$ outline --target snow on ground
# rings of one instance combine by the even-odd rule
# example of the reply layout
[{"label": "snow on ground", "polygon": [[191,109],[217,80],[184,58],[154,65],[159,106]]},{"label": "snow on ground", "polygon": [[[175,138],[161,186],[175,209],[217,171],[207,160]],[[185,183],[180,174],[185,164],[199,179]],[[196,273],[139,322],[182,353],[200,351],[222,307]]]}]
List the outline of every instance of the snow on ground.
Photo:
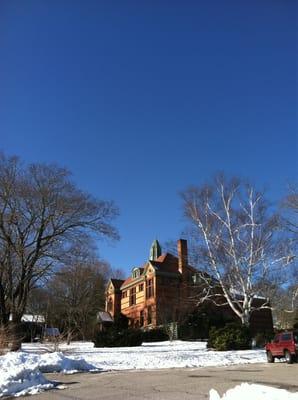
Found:
[{"label": "snow on ground", "polygon": [[54,384],[46,379],[43,375],[44,372],[50,372],[73,373],[81,371],[90,371],[95,369],[95,367],[87,362],[82,358],[78,357],[74,359],[65,356],[61,353],[53,353],[35,354],[22,351],[23,352],[13,352],[0,357],[0,397],[11,395],[15,395],[34,394],[42,390],[50,389],[54,387]]},{"label": "snow on ground", "polygon": [[239,385],[232,389],[229,389],[221,398],[219,395],[213,388],[210,392],[210,400],[253,400],[298,400],[298,393],[291,393],[286,390],[282,389],[278,389],[264,385],[243,383]]},{"label": "snow on ground", "polygon": [[216,352],[207,350],[205,342],[190,342],[175,341],[171,342],[146,343],[142,346],[126,348],[95,348],[92,342],[74,342],[69,345],[63,344],[59,345],[59,352],[53,352],[52,344],[23,344],[22,351],[5,355],[0,357],[0,397],[7,395],[20,395],[28,393],[32,394],[42,390],[53,388],[53,384],[42,375],[43,372],[50,372],[73,373],[80,371],[107,371],[116,370],[149,369],[218,366],[264,362],[266,361],[264,350]]},{"label": "snow on ground", "polygon": [[[140,369],[182,368],[189,367],[222,366],[227,365],[266,362],[265,350],[228,351],[224,352],[217,352],[207,350],[205,342],[194,342],[175,341],[171,342],[145,343],[141,346],[137,347],[95,348],[92,343],[81,345],[75,342],[69,347],[65,344],[59,349],[73,359],[78,357],[82,357],[96,368],[106,371],[115,370]],[[24,351],[36,353],[44,350],[44,346],[37,344],[23,345]]]}]

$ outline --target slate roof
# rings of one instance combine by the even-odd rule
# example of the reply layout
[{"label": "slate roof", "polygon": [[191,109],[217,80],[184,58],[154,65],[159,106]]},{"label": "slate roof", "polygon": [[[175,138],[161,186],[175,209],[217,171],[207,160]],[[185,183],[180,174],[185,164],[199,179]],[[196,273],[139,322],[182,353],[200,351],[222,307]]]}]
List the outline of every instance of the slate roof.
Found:
[{"label": "slate roof", "polygon": [[101,312],[98,312],[97,316],[97,320],[100,322],[113,322],[113,318],[112,317],[109,313],[104,311],[99,311]]}]

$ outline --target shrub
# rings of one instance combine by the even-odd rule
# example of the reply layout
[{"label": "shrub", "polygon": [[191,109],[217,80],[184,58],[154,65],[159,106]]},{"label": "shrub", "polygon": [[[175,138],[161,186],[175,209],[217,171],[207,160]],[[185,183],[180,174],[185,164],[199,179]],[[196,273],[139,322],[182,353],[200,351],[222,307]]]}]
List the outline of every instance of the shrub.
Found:
[{"label": "shrub", "polygon": [[142,337],[142,331],[138,329],[129,329],[122,331],[120,335],[118,341],[118,346],[128,347],[135,346],[139,346],[141,345],[143,340]]},{"label": "shrub", "polygon": [[96,333],[93,341],[96,348],[97,347],[121,347],[134,346],[138,346],[142,344],[142,331],[135,329],[125,329],[120,331],[112,327],[106,331],[98,332]]},{"label": "shrub", "polygon": [[152,329],[147,331],[143,331],[142,334],[142,338],[143,342],[154,342],[170,340],[168,334],[163,330],[165,329],[158,328],[156,329]]},{"label": "shrub", "polygon": [[249,328],[236,323],[231,323],[220,329],[212,328],[210,329],[209,334],[208,347],[211,347],[219,351],[234,350],[241,350],[250,348],[250,343],[251,339],[250,335]]},{"label": "shrub", "polygon": [[178,327],[179,338],[186,340],[193,339],[204,339],[209,338],[209,332],[212,326],[218,329],[224,327],[228,323],[233,322],[233,318],[215,309],[210,309],[208,305],[202,305],[187,317],[186,321]]},{"label": "shrub", "polygon": [[154,329],[147,331],[143,331],[139,329],[119,329],[119,325],[112,325],[109,329],[100,332],[96,332],[95,336],[93,341],[96,347],[117,347],[138,346],[142,344],[142,342],[152,342],[168,340],[169,338],[163,329]]}]

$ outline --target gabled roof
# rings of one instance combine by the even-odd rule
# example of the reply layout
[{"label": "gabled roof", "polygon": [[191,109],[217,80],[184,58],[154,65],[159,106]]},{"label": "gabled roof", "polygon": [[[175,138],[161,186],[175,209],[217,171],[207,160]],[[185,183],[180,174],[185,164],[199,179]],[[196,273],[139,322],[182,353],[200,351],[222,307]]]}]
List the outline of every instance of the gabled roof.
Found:
[{"label": "gabled roof", "polygon": [[178,258],[173,255],[169,253],[164,253],[166,254],[163,254],[154,261],[151,261],[151,264],[158,268],[163,270],[165,272],[174,273],[178,273]]},{"label": "gabled roof", "polygon": [[111,281],[111,282],[115,288],[116,289],[120,289],[121,285],[123,284],[124,280],[119,279],[115,279],[113,278],[109,280]]},{"label": "gabled roof", "polygon": [[[155,260],[151,260],[145,263],[142,267],[137,267],[133,269],[139,268],[141,273],[140,277],[133,278],[132,276],[128,277],[125,281],[122,281],[121,290],[129,286],[135,282],[137,283],[142,277],[146,271],[147,267],[151,265],[155,268],[157,272],[164,273],[174,276],[179,276],[179,262],[178,258],[170,253],[165,253],[161,255]],[[188,265],[186,268],[192,272],[197,272],[196,269]]]}]

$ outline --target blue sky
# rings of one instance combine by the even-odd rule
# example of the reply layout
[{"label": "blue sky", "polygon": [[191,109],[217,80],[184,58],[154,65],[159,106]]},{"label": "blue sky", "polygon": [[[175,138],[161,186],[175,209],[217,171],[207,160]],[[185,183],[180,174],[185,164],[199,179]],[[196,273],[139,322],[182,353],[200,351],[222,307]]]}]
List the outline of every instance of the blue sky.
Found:
[{"label": "blue sky", "polygon": [[184,225],[178,193],[190,184],[198,184],[208,179],[218,170],[247,177],[257,184],[268,186],[268,195],[273,201],[285,194],[287,182],[297,181],[297,47],[296,2],[291,0],[225,1],[135,1],[1,0],[0,5],[0,148],[8,154],[17,154],[26,161],[56,162],[71,169],[78,185],[100,198],[113,199],[120,208],[121,214],[116,223],[121,235],[121,241],[113,246],[99,242],[99,251],[112,265],[128,270],[146,260],[152,240],[156,237],[162,242],[179,237]]}]

